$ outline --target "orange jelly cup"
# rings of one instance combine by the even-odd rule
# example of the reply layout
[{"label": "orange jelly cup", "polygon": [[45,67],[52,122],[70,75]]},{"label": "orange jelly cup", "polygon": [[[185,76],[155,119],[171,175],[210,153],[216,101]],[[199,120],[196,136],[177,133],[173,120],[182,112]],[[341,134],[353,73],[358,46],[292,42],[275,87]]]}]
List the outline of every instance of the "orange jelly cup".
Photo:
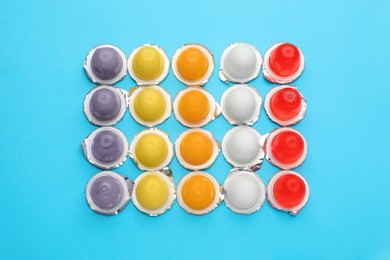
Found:
[{"label": "orange jelly cup", "polygon": [[218,154],[219,150],[218,144],[210,132],[199,128],[197,129],[191,129],[184,132],[180,135],[176,143],[176,150],[177,156],[179,161],[182,166],[188,169],[194,170],[198,170],[208,168],[215,160]]},{"label": "orange jelly cup", "polygon": [[191,87],[183,90],[179,92],[173,104],[175,116],[180,123],[188,127],[194,128],[195,127],[201,127],[207,124],[218,116],[216,109],[216,103],[212,96],[205,90],[199,87]]},{"label": "orange jelly cup", "polygon": [[183,177],[178,186],[178,201],[181,207],[187,212],[192,214],[201,215],[206,214],[210,212],[220,203],[221,199],[221,195],[220,186],[213,176],[205,172],[192,172]]},{"label": "orange jelly cup", "polygon": [[190,90],[182,96],[179,101],[178,108],[179,112],[183,119],[190,123],[195,123],[193,124],[199,123],[206,119],[207,115],[209,114],[210,108],[210,103],[208,98],[202,91],[198,90]]},{"label": "orange jelly cup", "polygon": [[182,193],[183,199],[187,206],[195,210],[203,210],[210,206],[214,200],[216,195],[214,184],[211,180],[204,176],[196,175],[191,177],[183,184]]},{"label": "orange jelly cup", "polygon": [[185,50],[178,56],[176,65],[179,73],[184,79],[190,81],[194,81],[201,80],[206,74],[208,70],[209,66],[209,61],[207,57],[203,51],[199,49],[194,47],[190,47]]},{"label": "orange jelly cup", "polygon": [[176,52],[173,57],[172,64],[172,68],[175,75],[180,81],[187,85],[202,85],[206,83],[211,75],[214,67],[214,60],[212,55],[209,50],[205,47],[199,44],[186,44],[179,48]]}]

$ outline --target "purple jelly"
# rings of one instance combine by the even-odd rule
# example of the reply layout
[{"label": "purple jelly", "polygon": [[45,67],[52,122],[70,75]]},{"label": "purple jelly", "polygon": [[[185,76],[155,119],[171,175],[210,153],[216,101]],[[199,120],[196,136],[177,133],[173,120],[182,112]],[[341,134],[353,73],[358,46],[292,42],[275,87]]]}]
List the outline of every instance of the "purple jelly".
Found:
[{"label": "purple jelly", "polygon": [[106,176],[102,176],[97,178],[93,183],[90,190],[90,196],[92,200],[99,208],[107,210],[111,210],[118,206],[121,201],[123,197],[124,191],[123,187],[118,179],[112,176],[108,175]]},{"label": "purple jelly", "polygon": [[121,109],[121,99],[117,93],[110,89],[101,88],[95,91],[92,96],[89,103],[89,107],[92,114],[95,118],[101,121],[106,121],[114,119],[120,113]]},{"label": "purple jelly", "polygon": [[93,73],[101,79],[106,80],[110,80],[115,78],[119,74],[122,69],[123,65],[122,57],[118,51],[110,47],[102,47],[95,50],[91,59],[90,65]]},{"label": "purple jelly", "polygon": [[113,163],[118,160],[123,156],[124,149],[125,149],[123,140],[119,134],[113,131],[105,130],[100,132],[93,138],[91,146],[91,150],[93,155],[99,162],[109,164]]}]

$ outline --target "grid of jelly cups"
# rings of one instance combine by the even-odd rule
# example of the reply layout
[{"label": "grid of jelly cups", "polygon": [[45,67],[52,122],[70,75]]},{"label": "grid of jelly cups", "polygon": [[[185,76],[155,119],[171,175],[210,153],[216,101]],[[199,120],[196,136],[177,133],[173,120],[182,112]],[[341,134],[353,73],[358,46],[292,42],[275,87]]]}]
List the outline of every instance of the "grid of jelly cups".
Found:
[{"label": "grid of jelly cups", "polygon": [[[272,121],[282,126],[263,136],[251,127],[260,117],[262,98],[255,88],[247,84],[258,76],[262,68],[265,79],[273,83],[286,84],[296,80],[304,71],[305,59],[298,47],[288,42],[277,43],[267,50],[263,60],[261,54],[253,44],[237,42],[230,45],[223,51],[220,62],[219,76],[222,81],[239,84],[231,86],[222,94],[221,108],[211,94],[202,87],[210,78],[214,68],[214,56],[205,46],[198,44],[186,44],[177,49],[172,59],[172,70],[177,79],[189,87],[180,91],[172,104],[170,94],[157,84],[161,83],[169,73],[170,61],[165,51],[157,45],[145,44],[134,49],[128,59],[118,47],[108,44],[99,45],[89,52],[84,63],[84,68],[90,80],[98,85],[87,94],[84,101],[84,112],[89,122],[100,127],[91,133],[82,143],[84,155],[91,164],[104,170],[109,170],[121,166],[129,155],[138,168],[145,171],[133,182],[126,177],[112,171],[102,171],[91,178],[86,186],[86,202],[92,210],[102,215],[114,215],[123,210],[131,199],[139,211],[150,216],[159,216],[171,208],[177,196],[178,203],[188,214],[203,215],[211,212],[224,200],[227,207],[235,213],[251,214],[261,209],[266,199],[276,209],[297,215],[309,199],[309,186],[301,175],[291,170],[303,164],[307,154],[307,143],[301,132],[289,127],[301,121],[306,113],[307,102],[296,86],[287,85],[276,86],[267,93],[264,103],[265,111]],[[113,126],[123,118],[127,107],[135,121],[141,125],[151,127],[161,124],[171,115],[173,109],[176,119],[183,125],[190,128],[182,133],[176,141],[174,149],[167,133],[155,128],[148,128],[135,135],[130,147],[124,134]],[[211,132],[200,128],[215,119],[221,113],[231,125],[237,125],[226,133],[222,142],[222,152],[227,162],[233,166],[222,187],[210,173],[200,171],[208,168],[215,162],[220,150],[220,145]],[[272,177],[267,186],[256,172],[261,167],[264,157],[273,165],[283,169]],[[179,162],[183,167],[192,171],[181,179],[176,190],[171,169],[167,168],[175,153]],[[127,72],[138,85],[128,92],[112,85],[124,78]]]}]

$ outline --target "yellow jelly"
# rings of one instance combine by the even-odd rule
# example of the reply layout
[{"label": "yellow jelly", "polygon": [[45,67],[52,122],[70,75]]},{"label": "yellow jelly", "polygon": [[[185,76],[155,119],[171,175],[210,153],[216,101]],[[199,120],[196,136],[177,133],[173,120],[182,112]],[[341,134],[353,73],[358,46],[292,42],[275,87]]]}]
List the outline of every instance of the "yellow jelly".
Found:
[{"label": "yellow jelly", "polygon": [[135,75],[140,79],[145,81],[157,79],[162,73],[164,69],[164,61],[163,57],[159,51],[155,48],[150,46],[145,46],[140,48],[134,56],[132,62],[132,69]]},{"label": "yellow jelly", "polygon": [[158,120],[162,118],[166,111],[167,107],[167,103],[165,98],[163,94],[158,90],[150,87],[146,87],[146,88],[140,91],[136,96],[134,100],[134,109],[139,118],[147,122],[153,122]]},{"label": "yellow jelly", "polygon": [[138,183],[136,189],[136,196],[138,201],[141,206],[147,209],[151,210],[155,210],[163,207],[167,200],[169,195],[169,188],[167,183],[162,177],[157,174],[149,174],[142,178]]},{"label": "yellow jelly", "polygon": [[135,155],[138,162],[147,167],[156,167],[162,164],[166,159],[168,155],[168,145],[165,139],[161,136],[157,134],[153,133],[149,133],[142,136],[135,145]]}]

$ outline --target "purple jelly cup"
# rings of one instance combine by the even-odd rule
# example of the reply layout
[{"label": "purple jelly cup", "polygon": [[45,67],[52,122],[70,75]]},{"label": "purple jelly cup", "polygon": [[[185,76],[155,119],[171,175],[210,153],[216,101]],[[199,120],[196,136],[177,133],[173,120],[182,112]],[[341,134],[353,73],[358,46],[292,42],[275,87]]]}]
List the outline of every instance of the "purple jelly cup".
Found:
[{"label": "purple jelly cup", "polygon": [[121,49],[113,45],[108,44],[104,44],[96,47],[91,50],[87,56],[86,61],[85,59],[84,67],[89,78],[93,82],[99,84],[106,84],[110,85],[115,83],[123,79],[127,72],[126,61],[126,57]]},{"label": "purple jelly cup", "polygon": [[86,190],[86,197],[87,203],[93,211],[105,215],[113,215],[117,214],[126,207],[130,199],[132,191],[133,186],[133,182],[128,178],[114,172],[104,171],[97,174],[90,179],[87,185]]},{"label": "purple jelly cup", "polygon": [[84,154],[87,160],[93,165],[102,169],[113,169],[118,167],[124,163],[127,158],[128,152],[128,142],[124,134],[119,130],[115,128],[111,127],[102,127],[97,129],[93,132],[83,141],[82,146]]},{"label": "purple jelly cup", "polygon": [[128,106],[127,97],[127,91],[111,86],[103,85],[95,88],[88,93],[85,98],[84,103],[84,112],[89,122],[95,125],[100,126],[113,126],[120,121],[123,117],[125,113]]}]

